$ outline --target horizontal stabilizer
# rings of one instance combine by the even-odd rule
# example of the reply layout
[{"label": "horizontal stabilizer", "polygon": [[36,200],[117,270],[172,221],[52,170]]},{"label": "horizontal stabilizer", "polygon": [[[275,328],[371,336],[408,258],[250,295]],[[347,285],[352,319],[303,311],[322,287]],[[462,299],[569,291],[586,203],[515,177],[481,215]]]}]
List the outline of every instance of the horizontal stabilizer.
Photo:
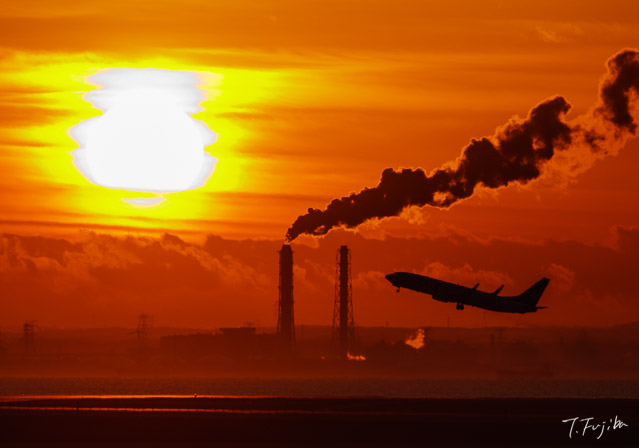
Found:
[{"label": "horizontal stabilizer", "polygon": [[504,285],[501,285],[500,287],[496,289],[493,293],[494,295],[498,295],[501,291],[503,289]]}]

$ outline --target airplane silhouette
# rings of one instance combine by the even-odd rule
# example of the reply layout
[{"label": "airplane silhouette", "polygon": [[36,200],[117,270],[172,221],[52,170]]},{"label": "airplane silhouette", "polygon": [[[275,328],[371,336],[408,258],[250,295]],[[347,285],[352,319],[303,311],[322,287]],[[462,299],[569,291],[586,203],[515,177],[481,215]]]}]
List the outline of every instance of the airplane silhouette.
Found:
[{"label": "airplane silhouette", "polygon": [[544,309],[549,307],[538,307],[537,304],[549,282],[549,278],[543,278],[531,287],[518,296],[497,296],[504,286],[504,284],[491,293],[477,290],[479,283],[471,288],[421,275],[405,272],[395,272],[384,277],[397,288],[397,292],[404,288],[431,295],[433,299],[443,302],[457,303],[456,310],[463,310],[465,305],[486,309],[491,311],[513,313],[524,313],[535,312],[540,309]]}]

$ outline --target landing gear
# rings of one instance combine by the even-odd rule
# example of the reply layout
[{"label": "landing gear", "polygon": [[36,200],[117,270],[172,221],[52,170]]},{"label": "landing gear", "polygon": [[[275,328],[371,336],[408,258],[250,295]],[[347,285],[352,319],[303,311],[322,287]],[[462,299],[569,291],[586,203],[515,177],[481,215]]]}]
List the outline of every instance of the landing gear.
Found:
[{"label": "landing gear", "polygon": [[458,310],[464,310],[464,306],[463,303],[459,302],[461,303],[457,303],[456,308]]},{"label": "landing gear", "polygon": [[399,293],[400,291],[400,287],[397,287],[396,292]]}]

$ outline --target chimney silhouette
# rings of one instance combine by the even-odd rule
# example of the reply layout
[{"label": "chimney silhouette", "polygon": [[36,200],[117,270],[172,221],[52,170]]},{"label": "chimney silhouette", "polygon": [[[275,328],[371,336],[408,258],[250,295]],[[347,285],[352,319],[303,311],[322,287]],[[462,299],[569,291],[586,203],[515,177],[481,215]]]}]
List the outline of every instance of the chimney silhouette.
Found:
[{"label": "chimney silhouette", "polygon": [[293,252],[290,245],[284,243],[279,253],[279,292],[277,332],[283,343],[288,349],[292,350],[295,342],[294,313],[293,284]]},{"label": "chimney silhouette", "polygon": [[354,337],[354,325],[352,295],[352,288],[350,266],[350,251],[346,245],[342,245],[337,251],[336,272],[335,295],[333,322],[333,341],[337,343],[338,357],[345,359],[348,357],[348,353],[352,348]]}]

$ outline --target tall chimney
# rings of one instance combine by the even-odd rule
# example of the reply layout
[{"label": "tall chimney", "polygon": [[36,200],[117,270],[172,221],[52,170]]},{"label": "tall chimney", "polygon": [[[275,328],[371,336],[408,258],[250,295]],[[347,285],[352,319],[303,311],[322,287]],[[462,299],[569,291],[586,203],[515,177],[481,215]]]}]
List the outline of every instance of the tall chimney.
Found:
[{"label": "tall chimney", "polygon": [[286,347],[292,350],[295,340],[294,317],[293,282],[293,253],[290,245],[284,244],[279,252],[279,295],[277,332]]},{"label": "tall chimney", "polygon": [[342,358],[347,358],[347,355],[352,346],[354,335],[354,327],[351,278],[350,271],[350,251],[346,245],[342,245],[337,252],[336,273],[335,298],[333,322],[333,336],[334,340],[337,344],[338,356]]}]

